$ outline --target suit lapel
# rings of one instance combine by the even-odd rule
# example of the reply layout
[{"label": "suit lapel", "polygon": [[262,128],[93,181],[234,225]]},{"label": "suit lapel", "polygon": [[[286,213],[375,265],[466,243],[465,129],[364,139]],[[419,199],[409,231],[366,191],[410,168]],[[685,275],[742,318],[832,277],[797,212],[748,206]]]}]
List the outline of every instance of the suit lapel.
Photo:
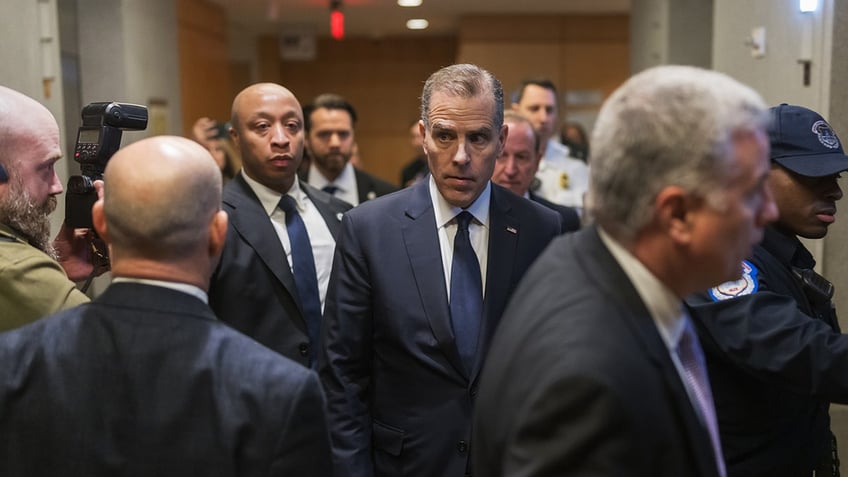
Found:
[{"label": "suit lapel", "polygon": [[481,328],[476,362],[472,372],[471,381],[476,379],[482,367],[482,357],[487,354],[487,347],[498,324],[505,306],[512,285],[514,261],[517,251],[518,237],[521,232],[520,221],[512,213],[512,208],[504,194],[504,190],[492,185],[491,193],[487,269]]},{"label": "suit lapel", "polygon": [[686,434],[693,457],[698,463],[701,475],[717,475],[716,465],[708,432],[697,416],[675,366],[650,314],[638,293],[620,266],[600,239],[596,228],[592,227],[574,238],[584,243],[577,246],[578,250],[590,252],[578,258],[584,262],[581,268],[594,276],[593,282],[604,288],[604,296],[611,297],[622,311],[622,322],[640,342],[646,355],[662,376],[668,393],[672,411]]},{"label": "suit lapel", "polygon": [[265,210],[263,209],[259,200],[239,173],[230,183],[224,196],[224,201],[234,209],[234,213],[229,214],[229,222],[246,243],[250,245],[276,278],[292,297],[297,305],[302,318],[303,313],[296,289],[294,279],[287,261],[285,252]]},{"label": "suit lapel", "polygon": [[372,185],[371,185],[368,177],[367,177],[354,167],[354,173],[356,182],[358,199],[360,204],[375,197],[368,197],[369,193],[372,189]]},{"label": "suit lapel", "polygon": [[403,239],[423,308],[431,329],[447,359],[461,375],[466,376],[463,364],[457,349],[451,323],[440,248],[434,213],[429,194],[429,182],[421,181],[412,191],[410,203],[405,213],[405,218],[402,228]]},{"label": "suit lapel", "polygon": [[332,196],[322,192],[301,180],[300,186],[318,210],[325,222],[334,240],[338,242],[338,235],[340,231],[342,212],[335,210],[331,205],[330,200]]}]

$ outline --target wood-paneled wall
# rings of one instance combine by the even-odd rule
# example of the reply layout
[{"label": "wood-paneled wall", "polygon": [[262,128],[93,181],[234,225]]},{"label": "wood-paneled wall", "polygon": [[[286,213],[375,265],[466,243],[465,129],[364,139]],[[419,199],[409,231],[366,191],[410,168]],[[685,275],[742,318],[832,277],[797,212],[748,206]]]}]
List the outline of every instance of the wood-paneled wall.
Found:
[{"label": "wood-paneled wall", "polygon": [[399,183],[400,170],[416,153],[409,144],[408,132],[411,121],[419,116],[419,100],[423,83],[432,72],[443,66],[453,63],[456,56],[456,41],[454,37],[421,39],[409,38],[350,38],[339,42],[325,37],[317,39],[317,58],[313,61],[280,61],[277,38],[267,37],[260,40],[259,51],[263,80],[277,81],[293,91],[303,105],[320,94],[330,92],[342,95],[355,106],[359,117],[355,131],[363,168],[392,183]]},{"label": "wood-paneled wall", "polygon": [[[630,76],[629,55],[629,15],[589,15],[529,16],[476,16],[463,19],[461,25],[457,61],[475,63],[488,69],[499,78],[508,94],[514,92],[522,80],[532,77],[545,77],[557,84],[561,101],[567,91],[599,90],[604,98]],[[571,108],[590,112],[598,108],[598,104],[586,104]],[[560,113],[560,120],[564,120],[566,107],[563,103]]]},{"label": "wood-paneled wall", "polygon": [[[281,59],[278,39],[269,35],[257,39],[257,81],[277,82],[291,89],[303,104],[322,93],[331,92],[343,95],[356,107],[359,114],[356,135],[364,168],[393,183],[398,183],[400,170],[416,153],[409,144],[408,131],[410,122],[419,115],[419,99],[423,83],[432,72],[455,61],[476,63],[490,70],[501,80],[508,95],[526,77],[545,76],[554,81],[563,94],[570,90],[599,90],[606,96],[629,76],[629,20],[627,15],[570,15],[510,16],[475,16],[462,19],[458,37],[347,38],[341,41],[318,37],[316,59],[309,61],[285,61]],[[246,65],[226,64],[226,32],[223,12],[206,0],[180,0],[180,37],[184,123],[187,129],[200,114],[226,119],[234,92],[242,86],[248,74]],[[206,11],[205,18],[197,14],[200,9]]]},{"label": "wood-paneled wall", "polygon": [[226,13],[223,8],[206,0],[177,0],[178,36],[180,64],[180,90],[182,101],[182,124],[183,134],[188,136],[196,119],[205,116],[222,121],[228,120],[233,96],[231,75],[233,70],[229,60]]}]

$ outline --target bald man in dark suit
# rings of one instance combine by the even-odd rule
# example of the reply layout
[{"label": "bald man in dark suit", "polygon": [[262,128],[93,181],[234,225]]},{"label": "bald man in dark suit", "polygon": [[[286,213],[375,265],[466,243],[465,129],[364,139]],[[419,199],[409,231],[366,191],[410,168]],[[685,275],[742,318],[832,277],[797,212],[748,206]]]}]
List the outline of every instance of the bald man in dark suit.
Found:
[{"label": "bald man in dark suit", "polygon": [[[304,127],[301,105],[291,91],[274,83],[259,83],[246,88],[234,99],[231,134],[241,153],[244,169],[224,188],[223,207],[230,216],[227,239],[219,265],[214,272],[210,288],[210,304],[221,320],[273,350],[306,366],[313,365],[323,306],[336,240],[342,215],[351,205],[297,180],[296,171],[302,160],[304,148]],[[308,250],[295,253],[289,235],[289,222],[293,217],[282,208],[281,201],[285,197],[291,198],[308,235]],[[295,264],[305,251],[313,256],[304,265],[313,267],[310,274],[306,269],[296,270]]]},{"label": "bald man in dark suit", "polygon": [[105,197],[92,208],[93,223],[100,236],[109,244],[114,282],[94,301],[0,336],[0,475],[6,477],[29,476],[200,475],[231,476],[280,475],[330,476],[330,449],[321,388],[314,372],[262,346],[218,321],[206,302],[209,279],[222,250],[227,231],[227,214],[221,210],[221,174],[210,154],[200,145],[185,138],[157,136],[127,146],[112,157],[105,173]]}]

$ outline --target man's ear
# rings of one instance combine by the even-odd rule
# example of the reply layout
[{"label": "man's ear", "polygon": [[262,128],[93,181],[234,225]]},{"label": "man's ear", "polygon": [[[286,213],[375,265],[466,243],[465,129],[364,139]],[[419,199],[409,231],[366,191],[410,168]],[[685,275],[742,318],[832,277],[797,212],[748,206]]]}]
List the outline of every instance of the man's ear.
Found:
[{"label": "man's ear", "polygon": [[92,222],[95,230],[98,234],[107,244],[111,242],[109,238],[108,233],[104,210],[103,209],[103,199],[101,198],[96,201],[92,207]]},{"label": "man's ear", "polygon": [[219,210],[213,217],[209,225],[209,255],[217,259],[220,255],[223,249],[227,232],[228,216],[226,211]]},{"label": "man's ear", "polygon": [[499,135],[499,139],[498,156],[502,154],[505,143],[508,137],[509,132],[509,128],[508,124],[504,123],[501,128]]},{"label": "man's ear", "polygon": [[679,186],[667,186],[661,190],[654,201],[655,213],[660,226],[676,243],[688,243],[691,238],[692,227],[691,216],[695,202],[691,196]]}]

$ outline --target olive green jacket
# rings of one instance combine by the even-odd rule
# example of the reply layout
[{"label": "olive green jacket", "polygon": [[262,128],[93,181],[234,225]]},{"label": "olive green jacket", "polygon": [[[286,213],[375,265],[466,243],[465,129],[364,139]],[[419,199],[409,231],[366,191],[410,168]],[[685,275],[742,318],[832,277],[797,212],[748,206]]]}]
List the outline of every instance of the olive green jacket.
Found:
[{"label": "olive green jacket", "polygon": [[4,224],[0,224],[0,332],[21,326],[55,312],[88,302],[89,298],[77,289],[57,262],[41,251],[32,246],[16,232]]}]

